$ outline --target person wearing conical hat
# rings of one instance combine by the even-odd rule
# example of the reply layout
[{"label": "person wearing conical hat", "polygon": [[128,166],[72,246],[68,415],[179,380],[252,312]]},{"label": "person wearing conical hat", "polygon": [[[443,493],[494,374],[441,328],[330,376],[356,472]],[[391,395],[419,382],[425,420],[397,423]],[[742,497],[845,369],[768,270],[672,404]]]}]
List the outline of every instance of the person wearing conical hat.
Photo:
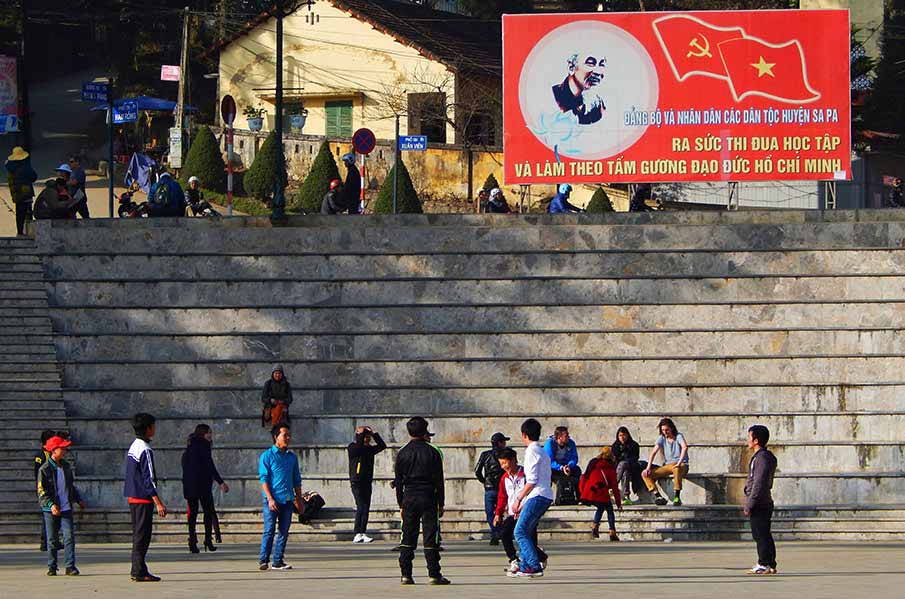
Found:
[{"label": "person wearing conical hat", "polygon": [[37,175],[31,164],[29,153],[23,147],[17,146],[8,157],[5,164],[8,175],[7,180],[10,192],[11,198],[15,205],[17,232],[18,236],[24,235],[26,221],[31,219],[31,206],[34,195],[33,183],[37,180]]}]

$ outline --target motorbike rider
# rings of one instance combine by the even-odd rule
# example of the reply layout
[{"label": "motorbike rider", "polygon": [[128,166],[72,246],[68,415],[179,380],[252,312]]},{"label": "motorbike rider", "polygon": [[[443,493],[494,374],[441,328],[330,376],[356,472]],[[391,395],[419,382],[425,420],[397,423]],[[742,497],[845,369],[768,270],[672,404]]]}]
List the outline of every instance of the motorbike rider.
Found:
[{"label": "motorbike rider", "polygon": [[347,172],[343,188],[343,195],[344,205],[350,214],[360,214],[360,201],[361,179],[360,171],[355,164],[355,156],[351,153],[347,153],[342,156],[342,161],[347,168]]},{"label": "motorbike rider", "polygon": [[203,191],[200,186],[200,180],[195,175],[188,178],[188,186],[185,193],[189,206],[192,212],[193,216],[202,216],[206,215],[215,216],[219,216],[219,213],[214,209],[210,203],[204,200]]},{"label": "motorbike rider", "polygon": [[565,183],[559,185],[557,193],[552,200],[548,208],[548,213],[552,214],[567,213],[578,213],[585,211],[571,204],[568,200],[572,191],[572,185]]},{"label": "motorbike rider", "polygon": [[346,210],[342,194],[343,190],[342,182],[338,179],[333,179],[330,184],[328,192],[324,197],[321,208],[321,214],[330,215],[338,214]]}]

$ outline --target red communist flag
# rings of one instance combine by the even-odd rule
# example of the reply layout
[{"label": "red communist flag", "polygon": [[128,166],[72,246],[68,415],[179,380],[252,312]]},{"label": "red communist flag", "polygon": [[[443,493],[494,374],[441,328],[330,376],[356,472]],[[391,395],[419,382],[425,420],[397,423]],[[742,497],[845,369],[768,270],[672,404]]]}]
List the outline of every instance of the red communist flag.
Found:
[{"label": "red communist flag", "polygon": [[663,49],[678,80],[683,81],[694,74],[725,79],[726,75],[718,50],[720,44],[730,40],[744,37],[744,30],[740,27],[725,28],[713,26],[696,17],[685,15],[671,15],[654,20],[653,27]]},{"label": "red communist flag", "polygon": [[722,42],[719,46],[719,54],[722,58],[734,98],[738,101],[750,95],[758,95],[782,102],[799,104],[811,102],[820,98],[820,93],[813,89],[807,79],[807,67],[805,57],[800,43],[794,40],[778,45],[770,44],[754,38],[747,38]]}]

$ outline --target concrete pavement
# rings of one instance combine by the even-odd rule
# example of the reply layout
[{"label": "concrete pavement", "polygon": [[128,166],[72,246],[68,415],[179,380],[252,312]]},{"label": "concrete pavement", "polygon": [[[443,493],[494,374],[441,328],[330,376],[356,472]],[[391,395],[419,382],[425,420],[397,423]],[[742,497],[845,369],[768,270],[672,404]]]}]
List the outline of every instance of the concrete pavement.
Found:
[{"label": "concrete pavement", "polygon": [[225,545],[215,554],[190,555],[184,546],[153,545],[149,555],[150,570],[163,578],[163,583],[139,585],[129,581],[129,547],[125,545],[84,545],[77,548],[78,565],[83,575],[77,578],[47,577],[43,553],[20,546],[0,546],[0,588],[4,597],[19,598],[56,596],[110,598],[127,596],[245,598],[251,596],[365,597],[372,599],[386,597],[423,596],[429,592],[432,598],[501,598],[526,593],[536,596],[577,597],[596,592],[614,596],[689,598],[764,596],[772,599],[894,597],[902,576],[905,544],[838,544],[788,543],[779,545],[780,576],[753,578],[743,573],[755,561],[752,543],[624,543],[594,542],[546,545],[551,557],[547,576],[533,580],[512,580],[504,576],[505,557],[500,550],[477,542],[449,544],[443,558],[444,574],[453,581],[453,586],[428,588],[422,555],[416,555],[416,588],[398,586],[398,564],[388,542],[356,547],[350,544],[303,544],[290,540],[286,559],[295,569],[283,572],[257,570],[257,547],[253,545]]}]

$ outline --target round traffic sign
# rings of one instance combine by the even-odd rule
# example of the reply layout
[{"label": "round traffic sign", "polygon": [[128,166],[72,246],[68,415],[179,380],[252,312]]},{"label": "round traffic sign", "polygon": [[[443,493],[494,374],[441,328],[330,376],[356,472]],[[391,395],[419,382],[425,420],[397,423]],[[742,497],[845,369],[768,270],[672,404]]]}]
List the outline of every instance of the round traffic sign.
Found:
[{"label": "round traffic sign", "polygon": [[356,130],[352,137],[352,146],[355,151],[360,154],[366,155],[372,152],[376,146],[376,136],[370,129],[364,128]]},{"label": "round traffic sign", "polygon": [[221,116],[223,120],[228,126],[232,126],[234,120],[237,112],[236,102],[231,95],[225,95],[222,100],[221,105]]}]

